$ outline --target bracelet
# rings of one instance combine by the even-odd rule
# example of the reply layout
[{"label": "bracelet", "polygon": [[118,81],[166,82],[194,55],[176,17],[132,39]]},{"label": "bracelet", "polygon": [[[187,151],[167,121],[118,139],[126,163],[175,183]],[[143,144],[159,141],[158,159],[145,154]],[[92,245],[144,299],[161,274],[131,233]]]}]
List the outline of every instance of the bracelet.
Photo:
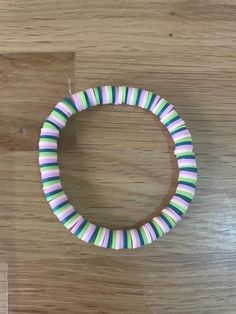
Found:
[{"label": "bracelet", "polygon": [[[71,95],[71,99],[66,97],[56,105],[51,113],[45,121],[41,130],[39,145],[39,163],[44,193],[46,200],[49,204],[53,212],[59,220],[70,232],[83,241],[105,248],[120,249],[128,249],[140,247],[151,243],[170,231],[176,224],[187,210],[193,198],[195,191],[197,179],[197,167],[193,147],[191,135],[184,122],[174,109],[172,104],[170,104],[164,99],[152,92],[137,88],[122,86],[101,86],[92,88]],[[150,221],[137,228],[118,230],[110,229],[93,224],[83,217],[73,206],[69,201],[63,189],[60,177],[60,171],[58,161],[58,143],[60,130],[66,125],[67,121],[72,115],[100,104],[115,104],[113,105],[126,104],[132,106],[136,106],[150,111],[159,118],[163,125],[166,127],[174,142],[175,148],[174,152],[177,160],[179,171],[177,186],[176,190],[174,194],[166,207],[162,210],[160,215],[155,217]]]}]

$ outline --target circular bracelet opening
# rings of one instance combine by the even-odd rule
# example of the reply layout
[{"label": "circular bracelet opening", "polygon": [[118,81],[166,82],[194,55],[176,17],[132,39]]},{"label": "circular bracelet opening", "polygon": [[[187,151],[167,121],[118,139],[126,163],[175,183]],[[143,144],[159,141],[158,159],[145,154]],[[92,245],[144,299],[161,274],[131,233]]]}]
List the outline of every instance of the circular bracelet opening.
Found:
[{"label": "circular bracelet opening", "polygon": [[85,110],[79,117],[78,123],[73,123],[71,130],[78,140],[72,142],[71,148],[67,146],[68,152],[59,152],[59,160],[62,182],[64,190],[73,206],[78,209],[84,218],[97,225],[102,225],[107,228],[118,229],[137,227],[157,215],[161,214],[161,210],[167,205],[176,188],[178,173],[177,163],[173,152],[174,148],[173,142],[167,131],[159,121],[150,112],[146,112],[142,109],[124,105],[117,106],[111,105],[93,107],[89,110]]},{"label": "circular bracelet opening", "polygon": [[[193,148],[191,135],[184,122],[174,109],[172,104],[170,104],[164,99],[152,92],[136,88],[121,86],[117,87],[113,86],[101,86],[93,88],[73,94],[71,99],[65,98],[57,104],[49,116],[45,121],[41,130],[39,145],[39,161],[44,192],[46,199],[54,213],[62,224],[73,234],[84,241],[106,248],[120,249],[131,248],[136,248],[151,243],[171,230],[181,218],[183,214],[187,211],[189,205],[193,198],[195,190],[197,178],[197,167]],[[138,227],[133,227],[129,229],[109,229],[103,226],[98,226],[86,219],[73,207],[63,189],[60,177],[60,171],[58,163],[58,142],[60,131],[66,124],[67,121],[72,115],[94,106],[112,104],[117,105],[124,104],[145,109],[150,111],[159,118],[161,122],[167,129],[174,143],[174,153],[176,157],[179,170],[176,189],[167,205],[162,209],[160,215],[153,217],[147,222]]]}]

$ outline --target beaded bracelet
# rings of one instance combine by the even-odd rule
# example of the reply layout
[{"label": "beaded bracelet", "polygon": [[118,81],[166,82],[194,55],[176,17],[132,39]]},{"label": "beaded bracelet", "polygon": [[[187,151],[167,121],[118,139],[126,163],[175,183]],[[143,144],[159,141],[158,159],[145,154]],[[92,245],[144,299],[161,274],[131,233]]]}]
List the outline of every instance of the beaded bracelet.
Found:
[{"label": "beaded bracelet", "polygon": [[[53,212],[59,220],[70,232],[83,241],[88,242],[100,247],[116,249],[128,249],[140,247],[151,243],[170,231],[176,224],[187,210],[194,196],[197,178],[197,167],[193,147],[191,135],[184,122],[174,109],[172,104],[170,104],[164,99],[152,92],[137,88],[122,86],[100,86],[95,88],[91,88],[71,95],[71,99],[66,97],[56,105],[51,113],[45,121],[41,130],[39,145],[39,162],[44,193],[45,197]],[[177,189],[166,207],[162,210],[160,215],[147,222],[140,227],[123,230],[114,230],[93,224],[79,214],[69,201],[63,189],[60,177],[60,171],[58,163],[58,144],[60,131],[66,124],[68,120],[72,115],[100,104],[126,104],[132,106],[136,106],[151,111],[154,115],[158,116],[163,125],[167,128],[175,144],[175,153],[177,160],[179,171]]]}]

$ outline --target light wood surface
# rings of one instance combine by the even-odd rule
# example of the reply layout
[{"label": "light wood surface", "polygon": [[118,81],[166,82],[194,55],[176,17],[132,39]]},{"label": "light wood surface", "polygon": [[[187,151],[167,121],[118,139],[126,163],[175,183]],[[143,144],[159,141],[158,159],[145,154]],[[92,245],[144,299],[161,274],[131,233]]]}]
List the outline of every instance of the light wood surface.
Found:
[{"label": "light wood surface", "polygon": [[[104,1],[60,1],[14,1],[0,0],[0,202],[1,206],[0,233],[0,313],[68,313],[189,314],[194,313],[235,314],[236,302],[236,200],[235,196],[236,156],[236,40],[236,0],[188,1],[181,0],[159,1]],[[40,126],[57,101],[68,94],[68,78],[72,79],[74,91],[102,84],[128,85],[153,90],[174,104],[192,132],[199,169],[199,180],[197,194],[187,214],[172,232],[150,246],[131,251],[104,250],[81,242],[68,233],[51,213],[43,197],[37,161],[37,144]],[[64,187],[73,204],[91,221],[110,227],[127,227],[144,221],[165,206],[174,190],[177,172],[172,143],[165,130],[154,116],[137,108],[115,107],[107,105],[84,112],[70,121],[63,133],[60,148],[60,161]]]}]

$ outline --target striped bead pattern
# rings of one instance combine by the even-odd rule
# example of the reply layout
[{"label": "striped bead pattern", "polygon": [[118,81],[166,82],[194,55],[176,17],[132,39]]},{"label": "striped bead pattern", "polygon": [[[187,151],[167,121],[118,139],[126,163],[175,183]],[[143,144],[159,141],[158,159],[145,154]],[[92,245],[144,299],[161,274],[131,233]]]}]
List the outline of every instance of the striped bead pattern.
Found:
[{"label": "striped bead pattern", "polygon": [[[151,243],[170,231],[186,212],[194,196],[197,179],[197,167],[193,147],[191,135],[184,122],[174,109],[172,104],[170,104],[164,99],[152,92],[137,88],[122,86],[100,86],[73,94],[71,98],[65,98],[57,104],[45,121],[41,130],[39,145],[39,162],[44,193],[45,197],[53,212],[59,220],[70,232],[83,241],[105,248],[120,249],[128,249],[140,247]],[[168,205],[162,210],[160,215],[138,228],[134,228],[126,230],[113,230],[100,226],[95,225],[84,218],[73,206],[69,201],[63,189],[60,178],[60,171],[58,163],[58,143],[60,130],[66,125],[68,119],[73,115],[94,106],[104,104],[115,104],[113,105],[126,104],[132,106],[136,106],[150,111],[159,118],[162,123],[168,130],[175,144],[175,154],[177,159],[179,171],[178,182],[176,190]]]}]

